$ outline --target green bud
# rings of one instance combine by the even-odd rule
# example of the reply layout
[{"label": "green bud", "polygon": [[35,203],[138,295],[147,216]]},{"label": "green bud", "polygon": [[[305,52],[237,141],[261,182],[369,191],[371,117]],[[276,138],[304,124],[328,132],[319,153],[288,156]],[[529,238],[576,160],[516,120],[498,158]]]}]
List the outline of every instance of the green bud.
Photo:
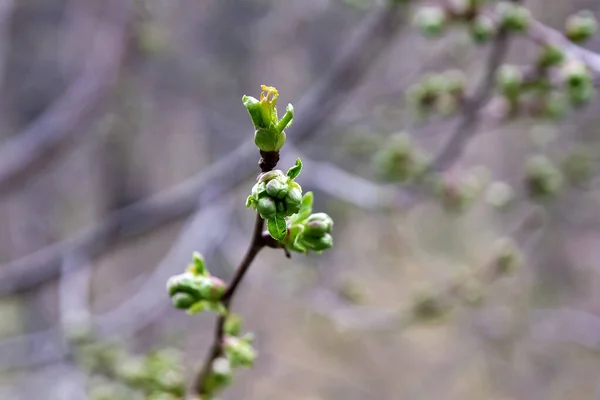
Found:
[{"label": "green bud", "polygon": [[119,378],[126,383],[133,386],[140,386],[146,383],[149,378],[145,366],[144,361],[140,358],[132,358],[130,357],[117,364],[116,373]]},{"label": "green bud", "polygon": [[390,181],[406,182],[414,178],[418,170],[418,156],[417,151],[414,147],[410,138],[406,133],[393,135],[388,143],[379,151],[374,160],[377,173],[382,179]]},{"label": "green bud", "polygon": [[497,181],[499,182],[493,182],[487,189],[485,198],[487,203],[497,208],[501,209],[507,207],[514,198],[514,191],[511,186],[504,182]]},{"label": "green bud", "polygon": [[[260,174],[258,178],[258,183],[266,183],[273,179],[278,179],[285,180],[285,175],[282,170],[277,169]],[[265,185],[265,189],[266,191],[266,187]]]},{"label": "green bud", "polygon": [[266,192],[269,196],[277,198],[277,199],[281,199],[285,198],[288,192],[289,188],[287,184],[278,179],[271,179],[266,185]]},{"label": "green bud", "polygon": [[329,234],[324,234],[323,236],[315,237],[314,236],[302,235],[298,239],[301,245],[308,250],[311,250],[317,252],[321,252],[328,249],[333,247],[333,237]]},{"label": "green bud", "polygon": [[524,79],[522,71],[518,67],[511,65],[503,65],[498,69],[496,79],[498,87],[507,98],[513,100],[517,98],[522,87],[523,81]]},{"label": "green bud", "polygon": [[241,333],[242,323],[241,318],[237,315],[233,314],[229,314],[225,320],[224,331],[227,335],[233,336],[237,336]]},{"label": "green bud", "polygon": [[171,394],[179,395],[183,395],[185,391],[185,380],[183,375],[177,371],[173,370],[163,371],[155,377],[156,383],[162,390]]},{"label": "green bud", "polygon": [[502,1],[497,4],[496,11],[499,16],[501,27],[511,32],[520,33],[527,31],[531,20],[531,12],[525,7],[506,1]]},{"label": "green bud", "polygon": [[454,114],[458,111],[460,104],[458,99],[454,96],[447,94],[442,94],[437,98],[436,103],[436,111],[440,114],[444,116],[450,116]]},{"label": "green bud", "polygon": [[542,50],[539,55],[538,61],[538,65],[544,68],[547,68],[559,65],[565,60],[565,56],[561,49],[558,48],[551,45],[546,45]]},{"label": "green bud", "polygon": [[292,187],[288,192],[285,198],[286,215],[290,215],[295,214],[299,211],[302,203],[302,190],[297,187]]},{"label": "green bud", "polygon": [[197,302],[198,300],[192,296],[186,293],[176,293],[176,294],[172,296],[172,303],[175,308],[180,309],[185,309],[183,310],[190,308],[193,304]]},{"label": "green bud", "polygon": [[184,273],[170,277],[167,282],[167,290],[170,296],[173,296],[178,293],[184,293],[189,295],[194,298],[199,299],[201,298],[200,287],[199,283],[196,279],[196,276],[189,272]]},{"label": "green bud", "polygon": [[318,237],[328,233],[331,233],[333,225],[333,221],[327,214],[323,213],[316,213],[309,216],[306,222],[304,231],[304,235],[310,236],[314,236]]},{"label": "green bud", "polygon": [[565,34],[567,38],[576,43],[580,43],[586,41],[593,35],[594,35],[597,29],[597,22],[593,13],[588,10],[583,10],[567,18],[566,25]]},{"label": "green bud", "polygon": [[268,152],[274,152],[279,151],[284,144],[286,140],[286,136],[285,132],[280,132],[274,127],[270,128],[262,128],[255,131],[255,135],[254,140],[255,144],[261,151]]},{"label": "green bud", "polygon": [[227,358],[223,357],[218,357],[213,361],[211,373],[209,377],[208,381],[210,388],[205,388],[211,393],[216,390],[227,386],[231,383],[232,377],[232,367],[230,362]]},{"label": "green bud", "polygon": [[246,341],[240,339],[240,338],[232,336],[225,336],[223,344],[224,352],[228,357],[233,367],[240,366],[250,367],[252,366],[257,355],[253,347]]},{"label": "green bud", "polygon": [[220,279],[216,277],[213,276],[209,277],[198,277],[196,278],[199,282],[200,291],[201,295],[201,300],[215,301],[220,299],[226,290],[226,286],[224,282]]},{"label": "green bud", "polygon": [[448,309],[434,294],[429,288],[422,288],[417,291],[413,299],[413,307],[412,305],[413,314],[416,318],[424,320],[432,320],[437,319],[445,315]]},{"label": "green bud", "polygon": [[525,185],[529,195],[533,200],[546,200],[553,197],[558,193],[562,186],[563,178],[560,170],[555,167],[549,159],[543,156],[537,155],[531,157],[528,161],[526,167]]},{"label": "green bud", "polygon": [[452,15],[455,16],[461,17],[467,14],[471,11],[472,7],[471,0],[449,0],[449,4],[448,4]]},{"label": "green bud", "polygon": [[292,123],[293,115],[293,108],[291,104],[287,106],[285,114],[281,121],[278,119],[276,106],[279,93],[274,87],[262,86],[260,101],[250,96],[243,96],[242,100],[252,120],[255,130],[254,140],[256,145],[261,151],[270,152],[279,151],[284,144],[286,139],[284,129]]},{"label": "green bud", "polygon": [[568,110],[569,104],[566,97],[563,93],[558,93],[554,92],[542,98],[541,111],[542,116],[553,120],[557,120],[563,118]]},{"label": "green bud", "polygon": [[495,270],[498,275],[506,275],[519,268],[522,263],[522,257],[517,245],[511,238],[502,238],[497,240],[494,246],[495,250],[494,261]]},{"label": "green bud", "polygon": [[459,97],[463,95],[465,88],[467,79],[463,71],[454,69],[447,71],[442,75],[445,81],[445,91],[450,95],[455,97]]},{"label": "green bud", "polygon": [[276,202],[269,197],[264,197],[260,199],[259,198],[256,209],[263,219],[269,219],[274,217],[277,212]]},{"label": "green bud", "polygon": [[414,18],[414,22],[420,30],[423,35],[427,37],[436,37],[442,34],[445,28],[447,21],[447,17],[445,12],[442,8],[433,6],[424,6],[419,9]]},{"label": "green bud", "polygon": [[562,66],[560,73],[561,77],[567,87],[567,89],[571,91],[580,89],[584,87],[592,84],[592,79],[590,74],[585,64],[577,60],[571,59]]},{"label": "green bud", "polygon": [[486,43],[496,34],[496,25],[492,19],[488,16],[481,14],[476,17],[471,23],[469,29],[470,35],[474,42],[479,44]]}]

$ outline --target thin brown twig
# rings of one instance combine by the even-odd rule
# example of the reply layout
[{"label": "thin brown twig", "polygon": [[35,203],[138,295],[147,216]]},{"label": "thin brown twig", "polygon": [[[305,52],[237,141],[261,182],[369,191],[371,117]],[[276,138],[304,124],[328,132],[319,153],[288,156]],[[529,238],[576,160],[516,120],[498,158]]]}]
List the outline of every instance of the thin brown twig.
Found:
[{"label": "thin brown twig", "polygon": [[[265,221],[257,212],[252,236],[248,250],[237,268],[233,277],[221,299],[221,301],[225,308],[226,312],[219,315],[215,328],[214,339],[208,354],[196,378],[194,386],[194,392],[201,396],[209,394],[206,386],[210,375],[213,363],[223,352],[223,343],[225,335],[225,323],[234,297],[240,284],[259,252],[265,247],[280,247],[273,244],[270,235],[264,233]],[[276,166],[279,159],[279,152],[261,152],[261,157],[259,161],[259,165],[262,173],[273,170]]]}]

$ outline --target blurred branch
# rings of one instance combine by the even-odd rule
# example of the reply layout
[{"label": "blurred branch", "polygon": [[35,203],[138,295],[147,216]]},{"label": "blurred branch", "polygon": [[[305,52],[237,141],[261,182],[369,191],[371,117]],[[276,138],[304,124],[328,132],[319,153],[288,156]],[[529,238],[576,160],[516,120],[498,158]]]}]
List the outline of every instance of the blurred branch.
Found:
[{"label": "blurred branch", "polygon": [[[106,217],[104,222],[83,231],[71,238],[38,251],[30,256],[12,262],[0,268],[0,295],[30,288],[58,275],[62,255],[77,248],[92,257],[96,257],[121,240],[152,230],[166,223],[188,215],[196,209],[198,197],[202,196],[209,200],[215,200],[248,178],[255,163],[256,149],[253,140],[249,140],[222,158],[206,171],[202,171],[193,178],[171,189],[124,208]],[[374,62],[392,42],[395,35],[404,24],[406,6],[390,4],[376,11],[366,19],[353,39],[344,47],[329,73],[304,96],[299,103],[294,125],[289,129],[288,138],[297,144],[315,135],[331,115],[342,105],[344,100],[359,83]],[[0,149],[0,193],[2,186],[2,153]]]},{"label": "blurred branch", "polygon": [[61,274],[59,284],[59,305],[61,325],[67,336],[73,333],[85,332],[89,330],[91,326],[91,316],[89,308],[92,273],[92,266],[89,259],[82,254],[74,252],[65,256],[61,268]]},{"label": "blurred branch", "polygon": [[[127,337],[143,329],[162,315],[170,306],[164,287],[165,281],[189,261],[189,253],[199,248],[208,258],[225,236],[231,215],[231,203],[227,201],[217,205],[205,207],[191,218],[181,231],[175,243],[167,254],[150,275],[143,286],[113,310],[92,317],[93,330],[104,337],[116,335]],[[69,354],[69,349],[63,338],[62,331],[58,326],[44,331],[11,338],[0,341],[0,369],[30,368],[59,361]],[[75,271],[82,264],[74,262],[70,271]],[[212,229],[205,228],[210,225]]]},{"label": "blurred branch", "polygon": [[10,37],[9,34],[10,29],[9,28],[14,9],[16,4],[15,0],[5,0],[0,3],[0,82],[4,81],[7,58],[7,51],[9,44]]},{"label": "blurred branch", "polygon": [[87,58],[87,64],[82,73],[56,102],[41,116],[22,132],[7,141],[0,150],[0,194],[4,194],[14,188],[22,186],[30,179],[32,174],[40,170],[61,151],[65,150],[69,145],[79,138],[77,134],[84,124],[86,119],[105,94],[116,76],[125,48],[126,28],[132,0],[111,1],[110,16],[98,23],[94,46]]},{"label": "blurred branch", "polygon": [[[373,330],[385,330],[389,329],[402,330],[407,329],[422,319],[415,312],[415,304],[409,304],[398,308],[386,309],[380,309],[373,307],[355,305],[343,300],[335,294],[328,290],[319,289],[317,293],[311,293],[308,303],[310,308],[313,312],[330,318],[344,329]],[[428,298],[428,303],[443,305],[452,304],[460,294],[465,285],[474,279],[483,284],[489,284],[503,275],[498,273],[496,260],[495,256],[490,262],[475,270],[473,274],[465,280],[452,281],[447,285],[436,289]],[[538,237],[535,233],[541,231],[542,222],[539,214],[534,211],[522,219],[521,223],[512,231],[510,235],[516,243],[521,244],[523,253],[532,251]]]},{"label": "blurred branch", "polygon": [[490,99],[493,92],[496,73],[497,69],[503,61],[507,54],[510,42],[509,34],[505,29],[501,29],[493,42],[485,69],[485,74],[483,80],[472,97],[467,99],[462,109],[462,119],[448,141],[436,155],[431,167],[431,171],[438,172],[452,165],[463,153],[468,142],[477,132],[476,128],[480,117],[479,113]]},{"label": "blurred branch", "polygon": [[529,29],[529,34],[532,39],[533,40],[541,45],[551,45],[560,49],[568,56],[576,58],[585,63],[596,75],[600,75],[600,54],[594,52],[577,45],[569,40],[560,32],[536,20],[532,20]]}]

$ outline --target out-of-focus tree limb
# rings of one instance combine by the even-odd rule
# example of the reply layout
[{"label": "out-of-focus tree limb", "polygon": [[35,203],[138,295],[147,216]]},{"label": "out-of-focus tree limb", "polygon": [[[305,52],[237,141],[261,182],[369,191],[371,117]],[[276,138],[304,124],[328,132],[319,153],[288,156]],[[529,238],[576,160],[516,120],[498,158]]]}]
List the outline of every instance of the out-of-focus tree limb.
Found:
[{"label": "out-of-focus tree limb", "polygon": [[[192,250],[198,249],[208,258],[225,236],[229,223],[231,202],[223,202],[219,205],[204,207],[201,211],[194,215],[183,229],[170,251],[148,277],[143,285],[125,301],[113,310],[94,316],[92,320],[92,330],[104,337],[115,335],[126,337],[138,332],[161,315],[169,308],[170,302],[164,287],[167,278],[185,269]],[[59,361],[68,355],[69,347],[63,336],[63,331],[59,326],[44,331],[28,334],[0,341],[0,368],[13,369],[34,367]],[[70,273],[77,273],[78,264],[71,264]]]},{"label": "out-of-focus tree limb", "polygon": [[536,20],[532,20],[529,30],[529,36],[536,42],[542,45],[552,45],[562,50],[567,55],[578,59],[586,64],[597,76],[600,75],[600,54],[584,48],[575,44],[569,40],[560,32]]},{"label": "out-of-focus tree limb", "polygon": [[67,88],[66,92],[51,105],[47,111],[22,132],[7,140],[0,149],[0,194],[4,194],[13,189],[25,185],[32,175],[42,169],[58,153],[64,150],[78,138],[78,131],[107,91],[116,76],[126,45],[126,27],[132,4],[132,0],[108,1],[109,8],[103,19],[98,23],[93,48],[87,58],[86,66],[80,76]]},{"label": "out-of-focus tree limb", "polygon": [[[195,177],[167,191],[113,213],[105,218],[105,222],[90,228],[65,241],[50,246],[24,258],[0,267],[0,295],[29,288],[58,275],[63,254],[77,248],[94,258],[118,241],[143,233],[190,214],[197,207],[197,199],[201,196],[214,200],[248,178],[256,159],[256,147],[250,139],[207,170],[201,172]],[[298,104],[295,123],[288,131],[288,140],[298,143],[316,134],[319,129],[343,103],[347,97],[358,85],[376,59],[392,42],[397,32],[403,27],[407,12],[407,5],[390,4],[379,9],[369,16],[359,28],[354,37],[343,47],[330,72],[309,91]],[[2,189],[2,151],[0,150],[0,194]]]}]

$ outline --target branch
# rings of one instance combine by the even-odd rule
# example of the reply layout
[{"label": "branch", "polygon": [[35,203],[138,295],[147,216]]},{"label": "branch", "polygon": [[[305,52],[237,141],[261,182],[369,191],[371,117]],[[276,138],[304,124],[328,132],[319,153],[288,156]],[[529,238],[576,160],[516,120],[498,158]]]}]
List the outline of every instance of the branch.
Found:
[{"label": "branch", "polygon": [[[251,176],[240,171],[251,171],[254,164],[256,147],[251,139],[203,172],[171,189],[108,215],[103,222],[82,231],[71,238],[38,251],[30,256],[12,262],[0,268],[0,295],[30,288],[55,277],[59,274],[62,255],[76,248],[93,258],[108,250],[114,244],[154,229],[174,220],[187,216],[196,209],[199,196],[208,200],[215,200]],[[332,113],[342,105],[345,98],[355,89],[370,67],[391,43],[395,35],[404,24],[406,6],[390,4],[377,11],[365,20],[354,39],[344,47],[329,73],[300,100],[295,124],[288,130],[288,139],[297,144],[315,135]],[[2,185],[2,150],[0,150],[0,193]]]},{"label": "branch", "polygon": [[[218,205],[205,207],[191,218],[182,230],[168,253],[146,279],[142,286],[128,284],[122,289],[133,293],[130,297],[111,310],[92,317],[93,329],[102,337],[118,336],[124,338],[131,336],[162,316],[164,312],[171,309],[169,303],[161,296],[157,296],[157,292],[163,291],[165,281],[185,264],[192,250],[200,250],[208,258],[224,238],[229,224],[231,202],[225,201]],[[6,339],[0,341],[0,368],[6,369],[29,368],[56,362],[65,358],[70,350],[63,339],[61,327],[55,327],[47,330]],[[73,270],[81,264],[72,264]],[[213,229],[204,229],[209,225]]]},{"label": "branch", "polygon": [[539,21],[532,19],[528,32],[531,39],[541,45],[551,45],[562,50],[567,56],[573,57],[578,59],[585,63],[596,75],[600,75],[600,54],[594,52],[577,45],[570,41],[559,31],[547,26]]},{"label": "branch", "polygon": [[87,117],[104,95],[117,74],[119,64],[125,49],[126,22],[131,8],[132,0],[112,1],[111,15],[98,25],[94,48],[87,57],[87,64],[81,75],[51,107],[25,130],[6,142],[0,150],[0,194],[4,194],[12,189],[23,186],[33,173],[43,169],[52,158],[74,141],[80,138],[76,135]]},{"label": "branch", "polygon": [[[223,345],[225,333],[224,327],[229,313],[232,301],[241,282],[257,255],[263,248],[268,246],[270,235],[263,235],[265,222],[257,211],[252,237],[246,254],[237,268],[232,280],[226,289],[221,299],[221,303],[225,306],[226,312],[219,315],[216,325],[213,342],[208,355],[196,378],[194,391],[200,396],[210,394],[207,384],[209,378],[212,371],[213,362],[223,353]],[[264,152],[260,151],[261,156],[259,164],[262,173],[268,172],[275,169],[280,158],[279,151],[271,152]]]},{"label": "branch", "polygon": [[[263,235],[264,221],[257,212],[252,238],[246,254],[237,269],[231,282],[228,286],[222,300],[223,304],[229,312],[233,298],[241,282],[252,263],[258,254],[266,245]],[[208,355],[196,378],[194,391],[201,396],[206,394],[206,382],[210,375],[213,363],[223,353],[224,330],[227,314],[219,316],[216,324],[213,342]]]}]

